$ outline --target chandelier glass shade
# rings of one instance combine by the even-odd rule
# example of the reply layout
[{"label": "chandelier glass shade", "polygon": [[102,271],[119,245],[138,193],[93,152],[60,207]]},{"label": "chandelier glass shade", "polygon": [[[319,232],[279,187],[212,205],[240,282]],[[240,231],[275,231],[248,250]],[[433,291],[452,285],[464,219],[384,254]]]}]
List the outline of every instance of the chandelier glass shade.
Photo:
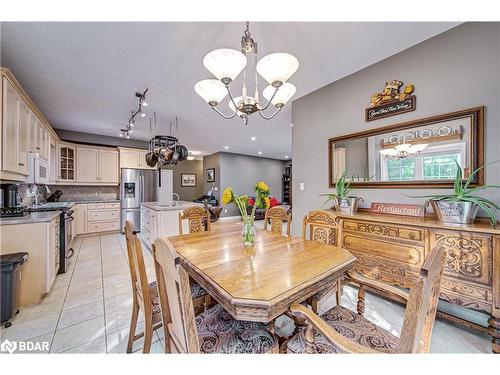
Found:
[{"label": "chandelier glass shade", "polygon": [[388,148],[378,151],[388,159],[396,160],[407,159],[413,157],[417,155],[425,149],[429,145],[425,144],[415,144],[403,143],[395,146],[391,148]]},{"label": "chandelier glass shade", "polygon": [[[272,119],[292,97],[296,91],[296,87],[286,81],[298,70],[299,62],[293,55],[286,53],[271,53],[258,61],[257,44],[252,38],[249,31],[247,21],[245,30],[241,40],[241,51],[226,48],[218,49],[208,53],[203,59],[203,63],[207,70],[218,79],[206,79],[199,82],[194,86],[195,92],[217,112],[227,120],[239,115],[247,125],[249,115],[257,112],[265,119]],[[248,60],[247,56],[253,54],[255,65],[253,75],[254,95],[248,95],[249,87],[247,83],[247,68]],[[243,71],[243,84],[241,96],[233,97],[230,88],[231,83],[239,76]],[[263,104],[259,100],[258,73],[270,84],[263,91],[262,95],[268,102]],[[226,115],[217,107],[226,96],[229,96],[229,106],[232,114]],[[269,116],[263,113],[271,104],[278,109]]]}]

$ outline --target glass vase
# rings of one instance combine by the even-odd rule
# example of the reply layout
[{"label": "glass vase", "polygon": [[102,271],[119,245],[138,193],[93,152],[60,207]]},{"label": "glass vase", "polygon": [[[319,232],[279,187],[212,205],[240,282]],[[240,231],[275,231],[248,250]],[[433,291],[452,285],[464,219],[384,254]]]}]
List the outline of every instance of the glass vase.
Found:
[{"label": "glass vase", "polygon": [[251,223],[245,223],[244,221],[242,231],[243,245],[246,246],[254,246],[255,242],[255,237],[256,233],[254,225]]}]

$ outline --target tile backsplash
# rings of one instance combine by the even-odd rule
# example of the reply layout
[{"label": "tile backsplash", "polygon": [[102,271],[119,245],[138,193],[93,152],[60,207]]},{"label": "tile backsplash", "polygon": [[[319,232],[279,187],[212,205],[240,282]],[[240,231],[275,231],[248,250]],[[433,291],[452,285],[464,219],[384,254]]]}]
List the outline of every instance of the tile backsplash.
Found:
[{"label": "tile backsplash", "polygon": [[[51,185],[47,186],[51,193],[49,193],[44,185],[38,185],[38,191],[39,197],[47,199],[50,195],[58,189],[63,191],[63,195],[58,199],[61,201],[74,201],[97,200],[114,200],[119,199],[119,186],[84,186],[62,185]],[[35,191],[35,185],[27,184],[19,184],[18,186],[19,194],[21,198],[21,202],[19,204],[28,206],[33,204],[33,198]]]}]

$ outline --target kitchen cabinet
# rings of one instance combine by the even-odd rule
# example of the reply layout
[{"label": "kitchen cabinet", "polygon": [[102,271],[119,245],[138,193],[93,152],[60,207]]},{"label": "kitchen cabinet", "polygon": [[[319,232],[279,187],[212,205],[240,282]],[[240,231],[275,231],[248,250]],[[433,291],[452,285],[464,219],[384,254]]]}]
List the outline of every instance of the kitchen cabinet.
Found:
[{"label": "kitchen cabinet", "polygon": [[59,144],[59,174],[58,179],[63,182],[70,181],[75,181],[76,177],[75,169],[76,165],[76,147],[74,146],[63,143]]},{"label": "kitchen cabinet", "polygon": [[109,203],[90,203],[86,205],[87,207],[87,233],[93,233],[111,231],[118,231],[120,226],[120,202],[111,202]]},{"label": "kitchen cabinet", "polygon": [[99,174],[98,178],[99,182],[104,183],[119,183],[119,174],[118,170],[119,160],[119,155],[117,150],[109,149],[99,149]]},{"label": "kitchen cabinet", "polygon": [[87,233],[87,204],[77,204],[71,208],[74,211],[72,216],[74,219],[71,224],[72,226],[72,235],[74,236]]},{"label": "kitchen cabinet", "polygon": [[76,163],[77,167],[76,170],[77,182],[87,182],[92,183],[99,182],[99,172],[98,163],[99,153],[99,149],[93,147],[89,147],[77,146],[76,157]]},{"label": "kitchen cabinet", "polygon": [[15,180],[22,180],[28,173],[28,156],[29,144],[29,122],[30,112],[29,108],[17,92],[12,84],[4,77],[2,81],[3,87],[2,119],[3,123],[2,140],[2,171],[8,172],[19,175]]},{"label": "kitchen cabinet", "polygon": [[146,163],[145,156],[148,151],[143,149],[123,148],[119,147],[120,164],[120,168],[145,169],[157,169],[154,167],[149,167]]}]

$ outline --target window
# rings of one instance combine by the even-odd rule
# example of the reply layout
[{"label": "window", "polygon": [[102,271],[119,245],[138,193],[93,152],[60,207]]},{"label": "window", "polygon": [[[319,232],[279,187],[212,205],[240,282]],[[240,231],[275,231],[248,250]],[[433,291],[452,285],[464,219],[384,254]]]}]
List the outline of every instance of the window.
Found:
[{"label": "window", "polygon": [[387,160],[387,172],[388,180],[392,181],[393,180],[415,180],[415,159],[411,158],[412,159],[391,160]]},{"label": "window", "polygon": [[452,179],[454,179],[457,171],[456,162],[460,163],[460,153],[453,153],[455,154],[436,155],[423,157],[423,176],[424,180]]}]

